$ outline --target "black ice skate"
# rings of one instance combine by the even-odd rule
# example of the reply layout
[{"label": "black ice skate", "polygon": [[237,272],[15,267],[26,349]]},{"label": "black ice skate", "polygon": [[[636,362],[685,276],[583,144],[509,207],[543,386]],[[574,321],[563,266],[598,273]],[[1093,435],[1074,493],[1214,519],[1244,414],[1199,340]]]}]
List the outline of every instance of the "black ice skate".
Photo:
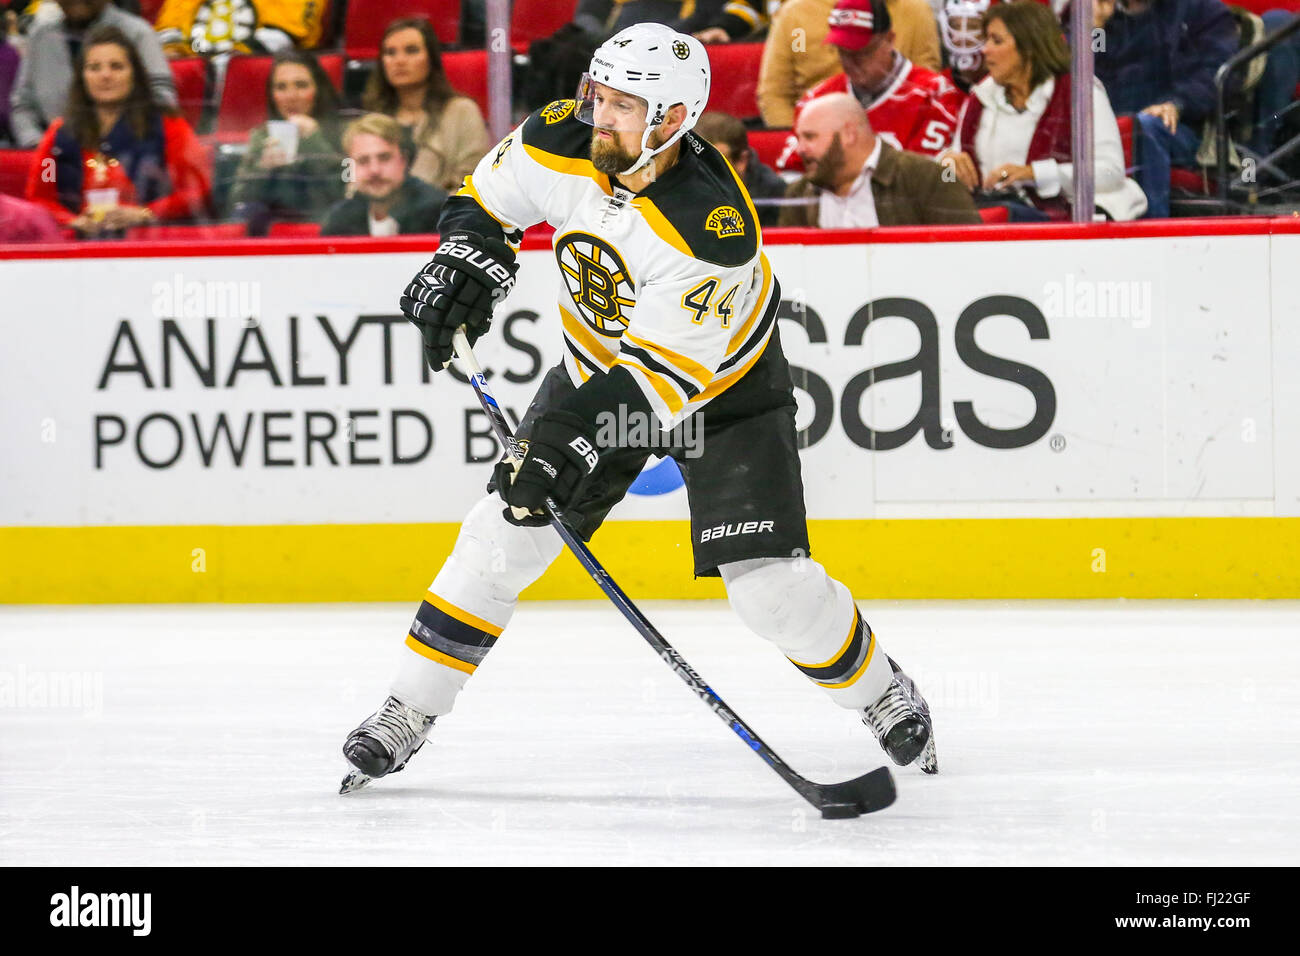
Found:
[{"label": "black ice skate", "polygon": [[341,783],[340,793],[347,793],[361,788],[373,779],[402,770],[411,757],[422,746],[435,719],[406,706],[390,695],[379,710],[368,718],[348,736],[342,751],[351,768]]},{"label": "black ice skate", "polygon": [[904,766],[917,762],[923,773],[934,774],[938,772],[937,758],[932,721],[928,705],[912,681],[891,658],[887,658],[894,675],[893,681],[880,699],[864,710],[863,721],[871,730],[884,750],[897,765]]}]

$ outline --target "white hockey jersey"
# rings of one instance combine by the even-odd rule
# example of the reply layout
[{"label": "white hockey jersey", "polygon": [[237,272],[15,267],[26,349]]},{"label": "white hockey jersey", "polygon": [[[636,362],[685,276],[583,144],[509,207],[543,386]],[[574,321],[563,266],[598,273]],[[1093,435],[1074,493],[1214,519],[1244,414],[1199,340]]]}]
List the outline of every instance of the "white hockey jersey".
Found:
[{"label": "white hockey jersey", "polygon": [[575,386],[617,364],[626,366],[665,428],[671,428],[739,380],[760,357],[772,334],[780,294],[761,244],[758,219],[748,195],[731,166],[711,145],[689,133],[683,138],[679,161],[640,194],[629,193],[594,168],[590,158],[592,128],[575,118],[573,100],[557,101],[533,114],[486,155],[444,211],[440,227],[444,234],[452,229],[499,230],[516,243],[525,228],[545,220],[555,228],[553,248],[563,281],[558,305],[566,344],[565,366]]}]

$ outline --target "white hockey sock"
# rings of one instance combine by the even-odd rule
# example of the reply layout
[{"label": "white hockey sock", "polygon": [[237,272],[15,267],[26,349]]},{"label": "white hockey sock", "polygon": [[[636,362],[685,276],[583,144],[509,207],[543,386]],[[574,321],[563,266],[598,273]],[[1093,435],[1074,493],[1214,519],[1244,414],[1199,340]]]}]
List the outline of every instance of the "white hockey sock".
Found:
[{"label": "white hockey sock", "polygon": [[425,714],[437,716],[449,713],[460,690],[489,652],[511,618],[520,593],[546,570],[558,555],[563,543],[551,528],[525,528],[511,525],[500,515],[504,504],[494,494],[480,500],[465,519],[454,549],[427,592],[409,632],[398,673],[391,687],[392,696]]},{"label": "white hockey sock", "polygon": [[860,618],[848,588],[828,576],[820,564],[809,559],[768,558],[733,563],[720,567],[733,608],[752,631],[773,642],[797,668],[824,690],[840,706],[859,711],[880,698],[892,679],[892,669],[866,621]]}]

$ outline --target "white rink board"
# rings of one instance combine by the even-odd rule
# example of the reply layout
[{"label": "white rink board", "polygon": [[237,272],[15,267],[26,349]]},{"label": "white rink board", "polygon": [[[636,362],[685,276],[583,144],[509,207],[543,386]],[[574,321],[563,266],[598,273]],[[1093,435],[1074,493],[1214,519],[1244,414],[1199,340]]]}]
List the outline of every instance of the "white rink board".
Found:
[{"label": "white rink board", "polygon": [[[1264,515],[1300,513],[1300,423],[1291,371],[1300,357],[1293,305],[1274,312],[1273,303],[1296,303],[1295,235],[769,248],[787,301],[780,331],[791,365],[808,371],[820,401],[800,389],[800,426],[818,422],[817,439],[804,453],[806,494],[811,518]],[[484,425],[471,389],[442,375],[423,385],[418,335],[397,316],[395,298],[425,257],[421,254],[0,261],[0,298],[11,333],[0,356],[0,526],[379,523],[458,521],[485,484],[492,444],[468,433]],[[479,351],[502,405],[520,412],[562,348],[554,315],[555,269],[549,252],[524,252],[518,285]],[[212,387],[206,387],[173,338],[169,364],[163,361],[164,322],[170,319],[205,364],[207,319],[183,314],[194,284],[239,283],[224,303],[209,295],[216,355]],[[681,489],[658,497],[628,496],[616,518],[684,518]],[[223,412],[238,437],[252,418],[241,466],[223,440],[204,465],[195,428],[210,449],[217,416]],[[867,448],[920,414],[927,426],[897,448]],[[1051,398],[1053,407],[1029,434],[1017,434]],[[911,361],[907,374],[888,380],[886,365]],[[255,328],[247,328],[239,304],[259,312]],[[982,300],[988,317],[958,319]],[[872,367],[880,380],[861,388]]]},{"label": "white rink board", "polygon": [[1279,436],[1275,458],[1276,512],[1278,516],[1300,516],[1300,418],[1300,235],[1273,236],[1271,269],[1273,374],[1276,390],[1274,410],[1275,433]]}]

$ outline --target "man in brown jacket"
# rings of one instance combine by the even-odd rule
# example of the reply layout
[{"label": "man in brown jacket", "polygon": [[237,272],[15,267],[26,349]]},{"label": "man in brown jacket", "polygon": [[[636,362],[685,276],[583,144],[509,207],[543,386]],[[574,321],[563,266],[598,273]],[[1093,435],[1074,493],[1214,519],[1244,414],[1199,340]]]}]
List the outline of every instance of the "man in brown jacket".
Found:
[{"label": "man in brown jacket", "polygon": [[981,220],[969,192],[939,164],[921,155],[899,151],[875,135],[858,101],[848,93],[835,93],[809,101],[799,116],[795,134],[806,175],[787,189],[786,198],[806,201],[782,207],[779,225],[831,228],[871,228],[877,226],[978,224]]}]

